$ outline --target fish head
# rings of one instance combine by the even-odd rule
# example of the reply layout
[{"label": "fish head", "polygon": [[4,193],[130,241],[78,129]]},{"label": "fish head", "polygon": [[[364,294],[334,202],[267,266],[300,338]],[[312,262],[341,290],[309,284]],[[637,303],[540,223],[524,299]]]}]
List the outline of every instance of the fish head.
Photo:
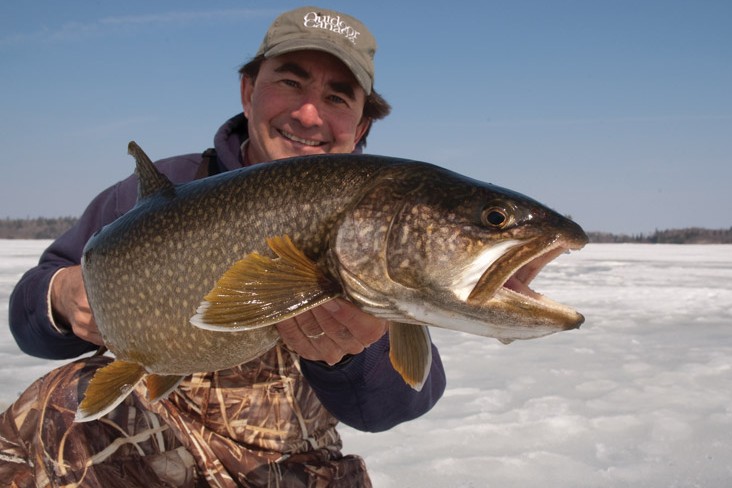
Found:
[{"label": "fish head", "polygon": [[347,294],[369,312],[396,321],[443,327],[496,338],[505,342],[542,336],[555,332],[579,327],[585,318],[572,308],[554,301],[532,290],[529,286],[545,265],[561,254],[582,248],[589,240],[581,227],[570,219],[519,193],[490,184],[470,179],[438,167],[421,166],[413,169],[409,177],[397,178],[374,187],[355,207],[339,230],[334,247],[338,270]]}]

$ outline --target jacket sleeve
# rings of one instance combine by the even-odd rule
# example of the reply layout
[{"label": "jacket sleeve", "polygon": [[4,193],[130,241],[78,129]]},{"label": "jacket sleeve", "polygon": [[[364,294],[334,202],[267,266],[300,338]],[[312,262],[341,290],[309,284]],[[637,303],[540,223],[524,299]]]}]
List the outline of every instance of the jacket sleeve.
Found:
[{"label": "jacket sleeve", "polygon": [[336,418],[348,425],[359,430],[370,432],[378,432],[387,430],[400,423],[417,418],[431,409],[443,394],[446,384],[444,369],[436,346],[432,345],[432,364],[430,373],[421,391],[417,392],[407,385],[401,377],[392,367],[389,357],[389,339],[388,334],[361,353],[334,367],[330,367],[322,363],[305,360],[301,360],[301,370],[322,403]]},{"label": "jacket sleeve", "polygon": [[10,329],[20,349],[29,355],[52,359],[62,359],[71,358],[96,349],[95,345],[82,340],[72,334],[64,324],[56,323],[52,315],[49,293],[51,281],[56,273],[62,268],[80,264],[83,249],[87,241],[97,230],[114,220],[134,205],[136,190],[136,181],[131,177],[100,193],[89,205],[75,225],[51,244],[40,257],[39,264],[25,273],[15,287],[9,300],[9,321]]}]

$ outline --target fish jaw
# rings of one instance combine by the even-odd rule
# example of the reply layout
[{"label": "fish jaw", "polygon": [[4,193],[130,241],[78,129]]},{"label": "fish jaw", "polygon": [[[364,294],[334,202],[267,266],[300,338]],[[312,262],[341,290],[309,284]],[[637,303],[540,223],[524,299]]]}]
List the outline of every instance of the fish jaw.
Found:
[{"label": "fish jaw", "polygon": [[434,326],[442,328],[496,339],[504,343],[509,343],[516,340],[528,340],[543,337],[567,329],[551,323],[539,323],[535,321],[530,324],[520,324],[517,318],[523,311],[517,313],[509,302],[508,307],[502,298],[498,298],[491,304],[491,308],[487,308],[482,311],[481,315],[477,315],[470,310],[463,310],[454,307],[450,308],[440,306],[434,302],[422,300],[415,296],[415,300],[401,300],[397,305],[398,309],[397,313],[383,315],[383,309],[370,309],[370,313],[393,321],[400,320],[405,323],[410,323]]},{"label": "fish jaw", "polygon": [[524,243],[510,247],[502,256],[491,263],[486,269],[467,298],[466,304],[479,310],[492,310],[504,316],[506,320],[511,320],[515,327],[550,327],[556,331],[576,329],[584,322],[584,316],[572,308],[551,299],[533,290],[529,285],[545,266],[562,254],[581,249],[587,243],[587,236],[577,227],[578,231],[549,238],[536,238]]},{"label": "fish jaw", "polygon": [[[459,299],[465,294],[464,288],[469,286],[468,282],[462,283],[460,288],[427,297],[417,293],[411,294],[403,293],[400,299],[392,302],[393,311],[387,312],[383,304],[371,303],[370,312],[388,319],[439,327],[497,339],[505,343],[520,340],[534,339],[562,331],[576,329],[585,321],[584,316],[571,307],[553,300],[531,289],[529,285],[545,266],[560,255],[571,250],[563,244],[557,244],[533,257],[525,258],[501,276],[491,275],[492,265],[485,271],[466,300]],[[521,256],[521,245],[514,242],[499,247],[507,252],[492,263],[505,265],[510,261],[506,256]],[[493,254],[486,253],[475,261],[484,261],[488,255],[495,256],[495,248]],[[489,281],[498,288],[489,292]]]}]

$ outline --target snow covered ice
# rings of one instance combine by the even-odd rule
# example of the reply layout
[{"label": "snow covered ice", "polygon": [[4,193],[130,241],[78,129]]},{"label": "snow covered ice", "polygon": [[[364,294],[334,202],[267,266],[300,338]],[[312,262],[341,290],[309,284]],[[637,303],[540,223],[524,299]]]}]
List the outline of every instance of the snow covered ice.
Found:
[{"label": "snow covered ice", "polygon": [[[732,486],[732,246],[589,244],[584,250],[560,257],[540,274],[531,287],[554,299],[572,305],[587,317],[581,329],[508,345],[489,339],[450,331],[430,330],[440,350],[449,380],[445,397],[426,416],[383,433],[372,434],[341,427],[345,452],[363,455],[376,488],[429,487],[688,487],[719,488]],[[30,382],[63,362],[33,359],[20,352],[7,329],[7,300],[13,286],[50,242],[0,240],[0,304],[2,311],[0,330],[0,406],[7,406]]]}]

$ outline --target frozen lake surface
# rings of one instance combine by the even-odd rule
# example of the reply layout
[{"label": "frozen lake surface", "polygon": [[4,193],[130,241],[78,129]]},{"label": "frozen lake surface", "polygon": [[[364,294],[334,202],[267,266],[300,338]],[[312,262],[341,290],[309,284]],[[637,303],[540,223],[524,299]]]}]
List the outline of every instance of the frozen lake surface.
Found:
[{"label": "frozen lake surface", "polygon": [[[724,488],[732,486],[732,246],[698,246],[591,244],[580,252],[564,256],[548,266],[532,285],[535,290],[578,308],[588,319],[581,329],[511,345],[451,331],[431,330],[447,370],[448,388],[444,397],[428,415],[384,433],[370,434],[343,427],[344,451],[364,456],[376,488],[429,487],[591,487]],[[27,357],[18,350],[7,328],[7,303],[9,294],[22,273],[34,264],[49,241],[0,241],[0,405],[7,405],[32,381],[60,363]]]}]

